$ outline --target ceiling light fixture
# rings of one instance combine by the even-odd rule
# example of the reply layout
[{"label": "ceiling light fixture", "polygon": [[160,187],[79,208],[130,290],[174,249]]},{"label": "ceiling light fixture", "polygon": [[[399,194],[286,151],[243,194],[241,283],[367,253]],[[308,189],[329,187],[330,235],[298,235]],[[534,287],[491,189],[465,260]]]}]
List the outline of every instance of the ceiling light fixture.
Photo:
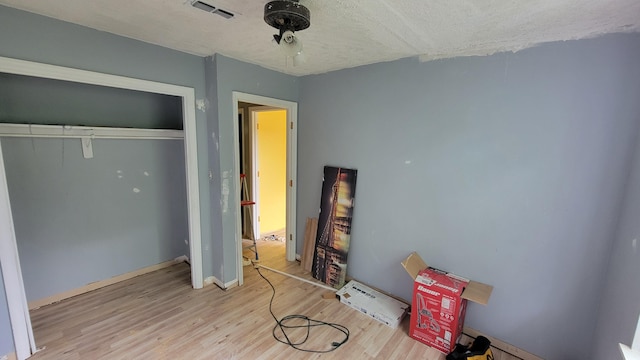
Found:
[{"label": "ceiling light fixture", "polygon": [[294,65],[298,65],[304,61],[304,56],[302,53],[302,43],[294,32],[306,29],[310,26],[310,13],[308,9],[302,5],[296,0],[277,0],[268,2],[265,6],[264,11],[264,19],[267,24],[279,30],[279,33],[273,35],[274,40],[278,43],[287,57],[292,57]]}]

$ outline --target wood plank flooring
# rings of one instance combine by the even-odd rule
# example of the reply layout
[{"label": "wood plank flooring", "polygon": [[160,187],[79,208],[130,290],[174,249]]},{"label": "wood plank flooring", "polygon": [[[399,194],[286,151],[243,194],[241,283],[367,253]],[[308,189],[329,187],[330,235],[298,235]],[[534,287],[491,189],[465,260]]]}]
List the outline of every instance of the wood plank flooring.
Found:
[{"label": "wood plank flooring", "polygon": [[[408,337],[408,320],[397,329],[391,329],[333,299],[322,299],[324,289],[262,269],[263,275],[270,279],[276,290],[273,310],[278,318],[291,314],[303,314],[318,320],[340,323],[350,330],[350,340],[335,351],[324,354],[313,354],[297,351],[273,339],[272,332],[275,323],[268,310],[271,289],[252,266],[244,267],[246,285],[225,291],[213,285],[200,290],[193,290],[190,285],[190,271],[187,264],[182,263],[31,311],[31,315],[37,347],[44,348],[30,359],[296,359],[406,359],[414,358],[440,360],[446,358],[441,353]],[[299,264],[284,260],[284,244],[277,241],[259,241],[258,246],[262,265],[302,275]],[[320,350],[331,348],[331,341],[340,341],[340,336],[326,328],[313,328],[308,342],[302,346]],[[496,360],[518,359],[501,353],[496,353]]]}]

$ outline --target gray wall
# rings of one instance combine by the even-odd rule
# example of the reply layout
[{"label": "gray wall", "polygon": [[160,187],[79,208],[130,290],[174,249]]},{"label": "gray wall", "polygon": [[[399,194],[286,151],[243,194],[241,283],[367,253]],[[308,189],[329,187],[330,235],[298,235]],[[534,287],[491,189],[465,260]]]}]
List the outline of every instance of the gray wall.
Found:
[{"label": "gray wall", "polygon": [[148,266],[189,254],[185,241],[188,237],[186,191],[183,144],[182,140],[93,140],[94,158],[84,160],[79,139],[45,139],[1,138],[19,254],[27,299],[33,301]]},{"label": "gray wall", "polygon": [[[204,59],[199,57],[99,31],[6,7],[0,6],[0,22],[4,30],[0,33],[0,55],[20,59],[143,79],[193,87],[197,99],[205,99]],[[196,111],[197,139],[203,248],[211,245],[211,239],[207,164],[208,158],[206,130],[206,114],[202,111]],[[211,258],[203,255],[203,265],[205,269],[212,267]]]},{"label": "gray wall", "polygon": [[[637,142],[634,158],[627,184],[623,209],[609,264],[606,282],[602,289],[602,296],[594,340],[593,359],[621,359],[618,342],[631,346],[640,313],[640,282],[638,278],[640,274],[640,253],[638,241],[640,237],[640,175],[640,142]],[[637,81],[635,85],[637,94],[640,84],[640,69],[630,70],[629,75]],[[640,115],[636,114],[636,119],[640,120]]]},{"label": "gray wall", "polygon": [[[194,87],[197,99],[205,99],[204,59],[199,57],[129,39],[5,7],[0,6],[0,23],[2,27],[0,34],[0,56],[9,57],[144,79]],[[202,226],[203,247],[210,246],[211,240],[207,165],[208,161],[205,112],[197,111],[198,155],[200,190],[202,210],[201,216]],[[66,156],[76,156],[78,152],[72,150],[74,142],[65,147]],[[212,269],[212,258],[205,255],[203,260],[205,269]],[[107,152],[101,152],[102,142],[95,141],[96,156],[101,156]],[[6,324],[0,322],[0,339],[12,336],[4,332]],[[136,170],[148,166],[140,163],[136,169],[132,168],[128,174],[133,176]],[[70,162],[65,162],[64,166],[72,166]],[[104,172],[105,178],[113,174]],[[144,194],[136,194],[129,192],[131,196]],[[10,156],[5,150],[5,157]],[[0,312],[5,307],[0,305]]]},{"label": "gray wall", "polygon": [[[233,131],[233,109],[232,92],[236,91],[289,101],[297,101],[299,92],[299,78],[266,69],[256,65],[246,63],[216,54],[215,59],[207,58],[207,68],[215,65],[217,80],[216,98],[209,98],[210,103],[217,105],[217,119],[209,119],[210,123],[218,123],[218,135],[209,134],[219,144],[221,183],[222,195],[221,200],[224,267],[220,269],[221,273],[219,278],[226,282],[234,280],[236,275],[237,258],[235,236],[235,222],[238,206],[233,201],[233,195],[236,190],[232,176],[238,165],[234,163],[234,142],[237,136]],[[211,81],[211,77],[207,77],[207,82]]]},{"label": "gray wall", "polygon": [[0,291],[0,356],[10,353],[14,352],[15,350],[11,328],[11,325],[9,316],[2,272],[1,267],[0,270]]},{"label": "gray wall", "polygon": [[547,44],[521,52],[420,63],[414,58],[305,77],[301,79],[298,174],[298,233],[303,234],[304,219],[318,214],[323,165],[358,168],[357,198],[354,213],[348,274],[407,299],[411,298],[411,281],[400,265],[401,260],[415,250],[430,264],[495,286],[489,306],[470,304],[466,324],[548,359],[589,359],[587,345],[594,334],[596,314],[638,128],[640,35],[613,35],[591,40]]},{"label": "gray wall", "polygon": [[[221,204],[222,205],[220,166],[220,156],[209,156],[209,161],[208,168],[211,175],[209,179],[209,190],[211,210],[210,230],[213,236],[213,241],[207,246],[203,246],[203,256],[210,256],[212,260],[212,266],[206,269],[205,274],[213,275],[221,281],[224,281],[224,269]],[[217,74],[216,57],[207,57],[205,61],[206,95],[208,104],[208,109],[206,113],[207,121],[207,137],[209,154],[214,154],[219,153],[218,119]]]}]

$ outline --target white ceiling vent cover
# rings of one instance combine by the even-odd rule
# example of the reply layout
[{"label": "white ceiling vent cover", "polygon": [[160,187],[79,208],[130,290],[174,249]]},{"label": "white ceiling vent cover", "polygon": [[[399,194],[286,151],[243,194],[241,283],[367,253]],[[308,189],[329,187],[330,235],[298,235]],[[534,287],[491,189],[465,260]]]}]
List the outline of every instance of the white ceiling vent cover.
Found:
[{"label": "white ceiling vent cover", "polygon": [[231,12],[223,9],[217,8],[214,6],[204,2],[203,1],[195,0],[196,1],[192,1],[191,5],[194,7],[207,12],[219,15],[227,19],[230,19],[234,17],[234,14]]}]

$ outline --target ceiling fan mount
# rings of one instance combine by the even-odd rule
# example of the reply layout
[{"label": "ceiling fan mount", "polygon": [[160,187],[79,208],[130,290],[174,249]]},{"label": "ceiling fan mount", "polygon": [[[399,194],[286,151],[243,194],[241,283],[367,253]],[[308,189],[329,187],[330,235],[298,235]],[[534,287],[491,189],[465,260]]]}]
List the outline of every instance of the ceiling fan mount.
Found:
[{"label": "ceiling fan mount", "polygon": [[286,31],[292,32],[303,30],[310,26],[310,11],[296,0],[275,0],[267,3],[264,8],[264,19],[267,24],[279,30],[279,34],[275,34],[274,38],[279,45]]}]

